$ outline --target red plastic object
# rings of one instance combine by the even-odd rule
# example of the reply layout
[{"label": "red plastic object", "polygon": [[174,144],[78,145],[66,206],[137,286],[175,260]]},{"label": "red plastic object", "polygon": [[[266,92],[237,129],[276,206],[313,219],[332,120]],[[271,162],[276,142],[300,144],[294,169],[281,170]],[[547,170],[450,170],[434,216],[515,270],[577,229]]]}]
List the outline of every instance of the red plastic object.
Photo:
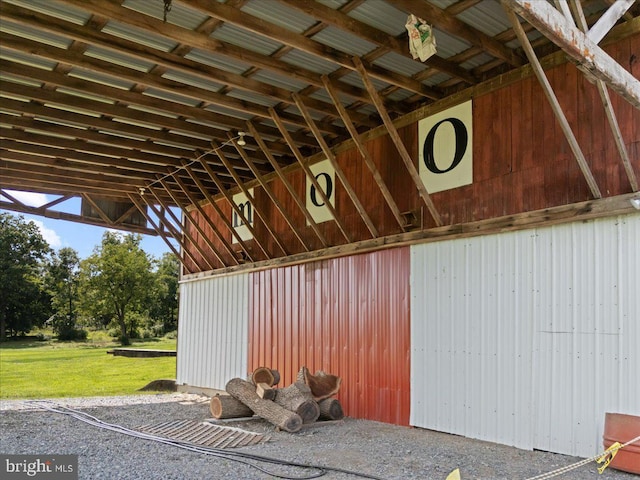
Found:
[{"label": "red plastic object", "polygon": [[[608,448],[615,442],[625,443],[640,435],[640,416],[631,415],[616,413],[606,413],[603,440],[604,448]],[[625,447],[619,450],[617,454],[609,466],[613,468],[631,473],[640,474],[640,441]]]}]

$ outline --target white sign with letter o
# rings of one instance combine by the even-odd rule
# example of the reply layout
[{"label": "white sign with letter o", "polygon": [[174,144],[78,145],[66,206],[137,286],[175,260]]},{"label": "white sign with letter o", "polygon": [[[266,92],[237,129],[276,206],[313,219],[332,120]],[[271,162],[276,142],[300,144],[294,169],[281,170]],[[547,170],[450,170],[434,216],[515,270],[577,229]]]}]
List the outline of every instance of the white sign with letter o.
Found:
[{"label": "white sign with letter o", "polygon": [[428,192],[433,193],[471,184],[473,180],[472,152],[473,148],[472,133],[472,100],[433,115],[418,122],[419,156],[419,170],[420,176]]}]

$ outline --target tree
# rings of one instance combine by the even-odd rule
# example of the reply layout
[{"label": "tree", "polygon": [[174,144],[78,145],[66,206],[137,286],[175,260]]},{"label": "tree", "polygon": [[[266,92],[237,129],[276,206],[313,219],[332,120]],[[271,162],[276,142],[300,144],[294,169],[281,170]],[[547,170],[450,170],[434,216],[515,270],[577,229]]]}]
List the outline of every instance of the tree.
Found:
[{"label": "tree", "polygon": [[90,300],[101,298],[105,301],[100,302],[84,303],[85,310],[91,311],[94,316],[108,315],[116,321],[120,330],[120,341],[124,346],[130,343],[130,333],[127,329],[127,318],[138,318],[134,313],[140,313],[146,308],[149,294],[153,282],[152,263],[149,257],[140,247],[141,235],[125,235],[108,231],[103,234],[101,245],[95,248],[94,253],[81,263],[81,282],[83,297]]},{"label": "tree", "polygon": [[158,262],[158,266],[155,275],[155,286],[152,300],[150,304],[150,316],[156,321],[162,323],[162,333],[166,333],[177,329],[178,295],[178,284],[180,263],[173,253],[165,253]]},{"label": "tree", "polygon": [[79,259],[78,254],[74,249],[66,247],[61,249],[53,255],[49,263],[45,277],[45,284],[50,295],[52,308],[55,313],[53,324],[54,329],[60,340],[73,340],[82,336],[82,331],[77,329],[77,310],[79,271]]},{"label": "tree", "polygon": [[42,284],[42,262],[50,252],[49,245],[44,239],[35,223],[25,221],[23,217],[0,212],[0,285],[2,285],[2,295],[0,295],[0,340],[5,340],[8,332],[12,334],[27,333],[34,324],[42,324],[50,314],[49,301]]}]

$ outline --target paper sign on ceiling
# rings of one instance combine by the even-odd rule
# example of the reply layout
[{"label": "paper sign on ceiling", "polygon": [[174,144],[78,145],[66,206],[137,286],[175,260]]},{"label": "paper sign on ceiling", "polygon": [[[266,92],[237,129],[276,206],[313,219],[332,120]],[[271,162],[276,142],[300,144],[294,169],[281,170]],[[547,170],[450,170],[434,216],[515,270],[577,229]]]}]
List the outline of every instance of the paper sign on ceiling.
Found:
[{"label": "paper sign on ceiling", "polygon": [[472,149],[472,100],[433,115],[418,122],[419,154],[419,168],[420,176],[428,192],[433,193],[471,184],[473,180]]}]

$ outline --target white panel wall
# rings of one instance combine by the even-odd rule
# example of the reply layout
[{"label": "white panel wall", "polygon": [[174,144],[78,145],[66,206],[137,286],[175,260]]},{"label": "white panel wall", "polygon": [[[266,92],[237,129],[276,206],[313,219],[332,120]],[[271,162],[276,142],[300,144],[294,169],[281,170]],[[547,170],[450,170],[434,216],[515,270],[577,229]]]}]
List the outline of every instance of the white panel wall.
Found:
[{"label": "white panel wall", "polygon": [[224,389],[226,382],[233,377],[245,377],[247,373],[248,331],[248,296],[249,274],[239,274],[230,276],[216,277],[181,283],[177,351],[177,383],[198,387]]},{"label": "white panel wall", "polygon": [[601,450],[604,412],[640,413],[640,249],[640,215],[636,215],[422,245],[412,247],[411,283],[412,367],[411,425],[423,427],[516,446],[590,457]]}]

